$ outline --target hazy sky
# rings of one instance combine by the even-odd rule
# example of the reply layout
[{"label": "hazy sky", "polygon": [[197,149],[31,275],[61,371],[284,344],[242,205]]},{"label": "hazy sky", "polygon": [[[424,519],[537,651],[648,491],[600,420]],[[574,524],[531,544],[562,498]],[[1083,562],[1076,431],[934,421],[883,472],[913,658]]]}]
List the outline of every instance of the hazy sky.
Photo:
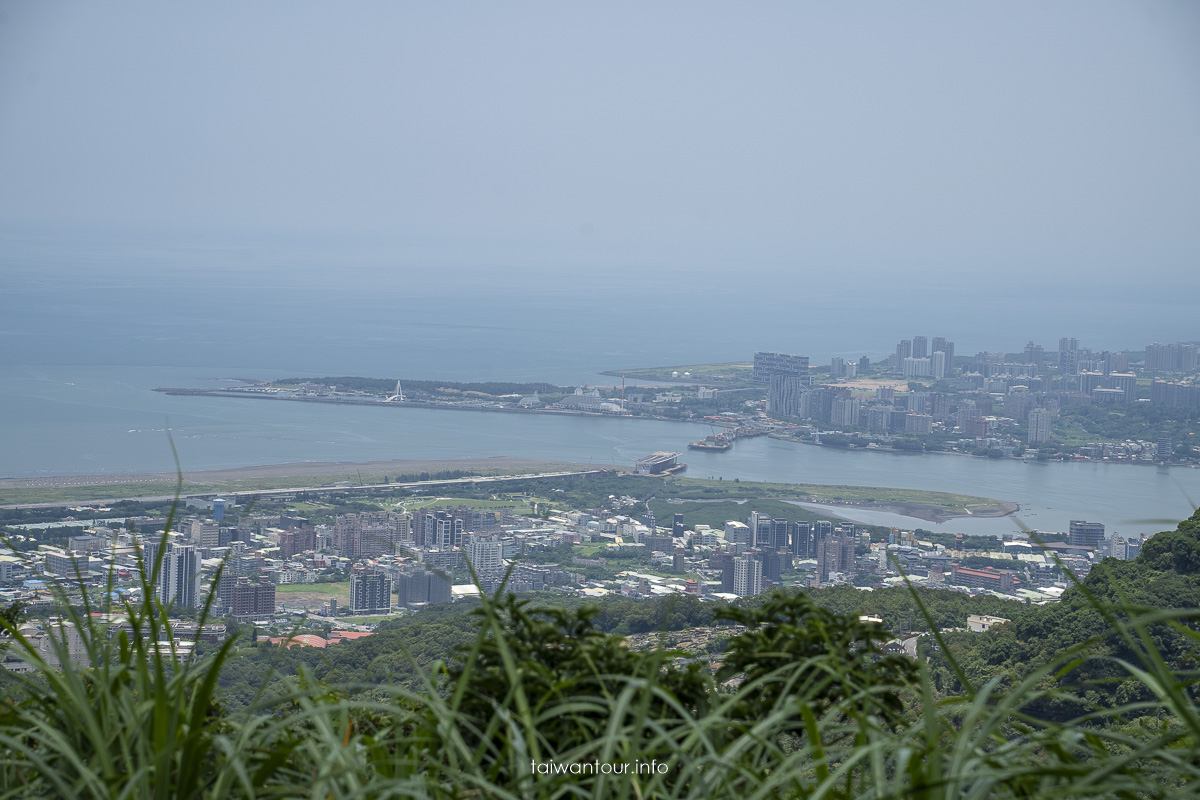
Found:
[{"label": "hazy sky", "polygon": [[13,236],[36,230],[275,237],[331,235],[480,263],[555,263],[784,268],[824,265],[851,274],[883,268],[902,274],[1071,277],[1124,271],[1196,282],[1200,269],[1200,2],[697,3],[54,3],[13,1],[0,4],[0,231]]}]

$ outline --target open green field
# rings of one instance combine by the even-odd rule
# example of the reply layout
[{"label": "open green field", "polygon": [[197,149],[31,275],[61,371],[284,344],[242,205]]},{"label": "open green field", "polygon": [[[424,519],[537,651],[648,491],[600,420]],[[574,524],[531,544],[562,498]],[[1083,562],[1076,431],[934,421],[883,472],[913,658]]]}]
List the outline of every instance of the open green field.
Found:
[{"label": "open green field", "polygon": [[435,498],[421,498],[413,502],[404,502],[404,508],[409,511],[436,506],[462,506],[473,509],[482,510],[491,510],[514,509],[528,510],[530,503],[517,500],[500,500],[447,497],[437,497]]},{"label": "open green field", "polygon": [[390,619],[394,618],[395,615],[372,615],[370,616],[354,616],[342,618],[347,624],[360,625],[372,625]]},{"label": "open green field", "polygon": [[751,511],[756,511],[775,518],[793,521],[814,521],[822,517],[797,505],[776,499],[755,499],[741,502],[734,500],[714,502],[687,502],[680,504],[670,504],[657,500],[650,501],[651,509],[655,514],[657,520],[662,520],[664,525],[670,522],[673,514],[683,514],[686,526],[706,525],[717,530],[722,530],[726,521],[736,520],[745,523]]},{"label": "open green field", "polygon": [[[581,465],[500,457],[465,460],[381,462],[359,464],[286,464],[184,473],[183,484],[177,488],[181,495],[215,494],[275,489],[306,488],[328,489],[346,486],[437,480],[451,474],[487,476],[526,474],[574,469]],[[22,505],[42,503],[87,502],[139,498],[168,498],[176,495],[177,485],[173,474],[154,473],[149,474],[101,475],[32,479],[0,479],[0,505]]]},{"label": "open green field", "polygon": [[[171,497],[176,494],[177,486],[175,482],[150,481],[122,483],[82,483],[71,486],[39,487],[0,487],[0,505],[70,502],[93,502],[97,500]],[[302,477],[261,478],[205,483],[184,482],[178,489],[180,495],[214,494],[274,489],[285,489],[300,486],[331,487],[347,480],[345,476],[310,476]],[[364,474],[363,480],[370,480]]]},{"label": "open green field", "polygon": [[663,493],[662,500],[670,497],[695,500],[769,498],[847,505],[862,505],[923,508],[942,516],[1001,515],[1016,509],[1011,503],[995,499],[952,493],[905,489],[834,485],[765,483],[679,478],[668,482],[668,491]]},{"label": "open green field", "polygon": [[288,584],[276,586],[276,602],[280,605],[310,609],[317,609],[331,598],[337,599],[340,604],[349,604],[349,581],[341,582],[306,584]]},{"label": "open green field", "polygon": [[1097,433],[1089,432],[1075,420],[1061,420],[1054,426],[1053,437],[1055,442],[1066,447],[1078,447],[1101,442],[1119,443],[1122,439]]},{"label": "open green field", "polygon": [[[0,488],[0,505],[8,505],[65,502],[90,502],[99,499],[126,499],[138,497],[172,497],[176,491],[176,484],[172,482],[102,483],[63,487],[24,487]],[[184,483],[180,494],[197,494],[217,490],[206,485]]]},{"label": "open green field", "polygon": [[[717,383],[745,383],[751,380],[754,365],[749,362],[730,362],[726,363],[669,366],[607,371],[601,374],[618,377],[622,376],[639,380],[682,381],[692,382],[703,381]],[[681,377],[686,372],[691,374],[690,378],[672,377],[672,372],[678,372]]]}]

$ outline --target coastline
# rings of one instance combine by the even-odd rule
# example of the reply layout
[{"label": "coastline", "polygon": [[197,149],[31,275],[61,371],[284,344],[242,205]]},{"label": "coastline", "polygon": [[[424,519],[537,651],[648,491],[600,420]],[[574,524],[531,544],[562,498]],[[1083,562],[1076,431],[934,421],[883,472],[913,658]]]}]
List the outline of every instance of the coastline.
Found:
[{"label": "coastline", "polygon": [[976,511],[964,510],[964,513],[956,513],[931,505],[913,502],[891,501],[876,501],[790,500],[797,505],[860,509],[870,511],[889,513],[918,519],[937,524],[948,522],[956,519],[977,518],[997,518],[1009,516],[1020,510],[1020,505],[1007,501],[998,501],[1000,508]]},{"label": "coastline", "polygon": [[537,475],[552,472],[586,471],[595,467],[570,463],[506,457],[493,457],[484,459],[438,460],[402,460],[363,462],[303,462],[184,472],[181,481],[176,473],[133,473],[0,479],[0,508],[62,506],[72,504],[109,504],[123,500],[159,501],[178,496],[214,495],[311,489],[319,490],[367,486],[401,482],[439,481],[448,473],[464,473],[473,477]]},{"label": "coastline", "polygon": [[[284,491],[301,485],[323,489],[366,486],[431,479],[450,473],[465,473],[482,477],[536,475],[557,472],[594,469],[594,465],[499,456],[486,458],[425,460],[396,460],[361,462],[298,462],[183,472],[180,490],[181,495],[208,495],[258,491]],[[0,506],[12,507],[50,505],[109,503],[125,499],[168,499],[174,494],[178,477],[175,473],[153,472],[0,479]],[[988,499],[986,503],[970,504],[979,498],[947,496],[940,506],[941,493],[930,493],[929,502],[892,496],[874,500],[881,491],[893,495],[902,490],[835,485],[761,483],[767,497],[773,496],[791,503],[884,511],[938,523],[959,518],[1007,516],[1020,508],[1013,502]],[[704,486],[712,481],[682,478],[684,484]]]},{"label": "coastline", "polygon": [[[709,424],[700,419],[684,419],[647,414],[619,414],[573,409],[541,408],[522,408],[514,406],[496,406],[408,400],[394,403],[371,399],[292,396],[239,392],[222,389],[198,389],[158,387],[152,391],[172,395],[184,395],[302,402],[361,407],[419,408],[437,410],[491,412],[541,415],[592,417],[650,420],[698,425]],[[909,455],[942,455],[975,458],[988,458],[971,453],[937,450],[914,452],[887,447],[855,447],[836,449]],[[1096,459],[1088,457],[1070,460],[1098,463],[1140,466],[1199,468],[1194,464],[1153,461],[1149,462],[1117,459]],[[772,439],[805,445],[831,447],[820,442],[809,441],[774,431],[767,434]],[[1032,463],[1027,459],[1007,455],[1002,460]],[[1066,459],[1049,459],[1041,463],[1066,463]],[[3,479],[0,479],[0,488],[4,488]],[[238,378],[245,383],[250,380]]]},{"label": "coastline", "polygon": [[[290,478],[336,478],[340,481],[360,476],[364,479],[427,472],[463,471],[476,472],[482,475],[541,471],[547,468],[580,468],[579,464],[526,459],[504,456],[486,458],[431,460],[397,460],[362,462],[299,462],[196,471],[182,471],[184,484],[214,484]],[[176,473],[148,473],[98,474],[70,476],[50,476],[42,478],[0,478],[0,489],[55,489],[137,483],[174,483],[178,477]]]},{"label": "coastline", "polygon": [[639,420],[650,420],[694,424],[706,424],[698,420],[667,417],[648,414],[611,413],[576,409],[544,408],[523,408],[516,406],[505,406],[407,400],[400,402],[389,402],[371,399],[292,396],[231,391],[220,389],[195,389],[160,387],[153,390],[168,395],[199,396],[276,401],[301,402],[361,407],[416,408],[440,410],[509,413],[536,415],[569,416]]},{"label": "coastline", "polygon": [[[961,457],[977,459],[988,459],[988,456],[958,451],[935,450],[911,451],[887,447],[839,447],[821,442],[814,442],[772,432],[766,435],[775,440],[810,446],[823,447],[851,452],[861,452],[882,453],[898,455],[937,455]],[[1196,469],[1198,465],[1183,463],[1176,463],[1153,461],[1142,461],[1111,459],[1098,459],[1087,457],[1071,459],[1049,459],[1039,461],[1010,456],[992,460],[1044,464],[1077,462],[1152,467],[1180,467]]]}]

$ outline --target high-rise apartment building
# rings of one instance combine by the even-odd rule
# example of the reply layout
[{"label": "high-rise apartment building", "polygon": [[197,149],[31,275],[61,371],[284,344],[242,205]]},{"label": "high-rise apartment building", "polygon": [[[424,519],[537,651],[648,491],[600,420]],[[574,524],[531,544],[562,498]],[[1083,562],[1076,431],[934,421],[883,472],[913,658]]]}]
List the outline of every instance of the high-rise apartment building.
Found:
[{"label": "high-rise apartment building", "polygon": [[1043,408],[1032,408],[1028,414],[1028,432],[1027,443],[1031,445],[1045,444],[1051,442],[1051,412]]},{"label": "high-rise apartment building", "polygon": [[768,515],[755,511],[751,511],[749,518],[749,525],[751,529],[753,538],[752,542],[755,547],[770,547],[772,543],[772,518]]},{"label": "high-rise apartment building", "polygon": [[871,407],[866,410],[865,417],[865,424],[869,431],[879,433],[885,433],[890,431],[892,409],[888,407]]},{"label": "high-rise apartment building", "polygon": [[746,555],[733,558],[733,593],[741,597],[753,596],[761,592],[763,574],[761,561],[751,555]]},{"label": "high-rise apartment building", "polygon": [[395,584],[398,604],[407,607],[436,604],[450,602],[452,597],[451,582],[448,575],[439,572],[427,570],[423,567],[410,565],[400,571],[396,578]]},{"label": "high-rise apartment building", "polygon": [[390,554],[412,544],[411,515],[398,513],[363,513],[340,515],[335,519],[332,544],[342,556],[353,559]]},{"label": "high-rise apartment building", "polygon": [[1105,383],[1105,377],[1102,372],[1086,371],[1079,372],[1079,387],[1080,393],[1090,396],[1095,389],[1104,387]]},{"label": "high-rise apartment building", "polygon": [[902,359],[902,374],[906,377],[928,377],[932,376],[932,364],[931,359],[924,357],[910,357]]},{"label": "high-rise apartment building", "polygon": [[826,580],[830,573],[843,573],[853,571],[854,563],[854,536],[843,531],[839,531],[821,540],[818,545],[817,562],[818,577],[822,581]]},{"label": "high-rise apartment building", "polygon": [[310,527],[304,527],[285,531],[279,534],[279,553],[281,558],[288,559],[298,554],[316,549],[316,531]]},{"label": "high-rise apartment building", "polygon": [[1106,388],[1119,389],[1124,392],[1124,402],[1128,403],[1135,402],[1138,397],[1137,377],[1134,373],[1115,372],[1111,372],[1107,375],[1106,384]]},{"label": "high-rise apartment building", "polygon": [[935,351],[932,355],[931,359],[932,365],[932,376],[936,379],[941,379],[945,378],[947,374],[946,355],[943,351]]},{"label": "high-rise apartment building", "polygon": [[1078,520],[1070,520],[1069,525],[1068,544],[1075,546],[1101,547],[1105,539],[1105,526],[1101,523],[1095,523]]},{"label": "high-rise apartment building", "polygon": [[462,519],[442,511],[426,513],[424,524],[424,545],[428,550],[433,548],[448,550],[453,547],[460,546],[463,532],[463,523]]},{"label": "high-rise apartment building", "polygon": [[1152,405],[1171,407],[1193,408],[1200,407],[1200,386],[1181,382],[1171,382],[1155,379],[1151,385],[1150,400]]},{"label": "high-rise apartment building", "polygon": [[1044,359],[1044,348],[1030,340],[1025,346],[1024,352],[1025,362],[1031,364],[1039,365],[1043,363]]},{"label": "high-rise apartment building", "polygon": [[955,374],[954,364],[955,350],[954,342],[948,340],[943,337],[933,337],[931,345],[931,352],[941,352],[945,353],[945,376],[949,377]]},{"label": "high-rise apartment building", "polygon": [[1136,538],[1131,537],[1124,542],[1124,559],[1129,560],[1136,559],[1140,553],[1141,548],[1145,541],[1145,536],[1143,535]]},{"label": "high-rise apartment building", "polygon": [[907,410],[913,413],[922,414],[929,414],[930,410],[932,394],[928,392],[914,391],[908,394],[907,401]]},{"label": "high-rise apartment building", "polygon": [[791,535],[792,553],[801,559],[815,558],[816,552],[814,533],[811,523],[807,522],[795,522],[792,527]]},{"label": "high-rise apartment building", "polygon": [[732,544],[741,544],[749,546],[753,544],[753,531],[747,524],[736,521],[727,521],[724,528],[724,533],[726,541]]},{"label": "high-rise apartment building", "polygon": [[1066,374],[1075,374],[1079,368],[1079,347],[1078,340],[1072,337],[1062,337],[1059,342],[1059,349],[1058,356],[1060,369]]},{"label": "high-rise apartment building", "polygon": [[970,421],[984,416],[982,411],[978,406],[974,399],[967,398],[959,401],[957,420],[957,426],[965,431],[968,426]]},{"label": "high-rise apartment building", "polygon": [[721,574],[721,591],[725,593],[734,593],[734,561],[735,555],[732,553],[717,553],[710,556],[710,568],[720,570]]},{"label": "high-rise apartment building", "polygon": [[771,535],[770,548],[774,550],[787,549],[789,545],[789,538],[790,524],[788,520],[775,518],[771,520]]},{"label": "high-rise apartment building", "polygon": [[758,352],[754,354],[753,369],[753,380],[765,383],[769,382],[772,375],[777,374],[799,375],[804,385],[808,384],[809,360],[808,356],[770,352]]},{"label": "high-rise apartment building", "polygon": [[834,531],[834,527],[832,522],[827,520],[820,520],[812,524],[813,528],[811,544],[811,558],[819,558],[821,543],[832,536]]},{"label": "high-rise apartment building", "polygon": [[782,416],[793,417],[801,416],[801,405],[807,382],[807,369],[803,376],[799,373],[779,372],[772,373],[769,377],[769,386],[767,396],[767,408],[768,412]]},{"label": "high-rise apartment building", "polygon": [[350,614],[386,614],[391,612],[392,582],[388,576],[380,573],[373,573],[357,568],[351,575],[350,584]]},{"label": "high-rise apartment building", "polygon": [[159,575],[158,592],[160,600],[164,606],[171,605],[187,608],[194,608],[200,606],[200,577],[201,557],[195,545],[172,543],[163,557],[162,568]]},{"label": "high-rise apartment building", "polygon": [[833,400],[837,395],[833,389],[826,387],[817,387],[803,393],[800,404],[800,417],[809,418],[822,422],[828,422],[831,417]]},{"label": "high-rise apartment building", "polygon": [[927,414],[909,413],[905,419],[905,432],[923,435],[927,435],[932,433],[933,416]]},{"label": "high-rise apartment building", "polygon": [[193,544],[202,549],[208,549],[220,546],[219,540],[220,536],[220,527],[218,522],[211,520],[194,520],[190,527],[190,537]]},{"label": "high-rise apartment building", "polygon": [[830,420],[830,424],[841,427],[858,426],[862,403],[861,399],[856,397],[833,399]]},{"label": "high-rise apartment building", "polygon": [[1130,360],[1128,351],[1122,351],[1118,352],[1105,352],[1105,370],[1107,374],[1120,373],[1125,373],[1129,371],[1129,364]]},{"label": "high-rise apartment building", "polygon": [[1198,349],[1197,345],[1180,343],[1164,345],[1159,343],[1153,343],[1146,346],[1145,357],[1145,366],[1147,370],[1186,373],[1191,373],[1197,371]]},{"label": "high-rise apartment building", "polygon": [[927,350],[928,346],[928,339],[924,336],[914,336],[912,340],[912,357],[917,358],[925,358],[928,354]]},{"label": "high-rise apartment building", "polygon": [[503,571],[502,555],[503,551],[503,544],[499,537],[494,535],[484,537],[472,536],[469,541],[464,547],[465,555],[478,575],[482,576],[486,575],[490,576]]},{"label": "high-rise apartment building", "polygon": [[778,584],[781,582],[782,568],[782,558],[777,550],[767,550],[757,554],[757,556],[762,565],[762,576],[765,581],[771,584]]},{"label": "high-rise apartment building", "polygon": [[276,590],[275,584],[265,579],[252,580],[245,576],[236,576],[227,572],[222,574],[216,590],[217,596],[216,604],[226,612],[241,621],[274,614]]}]

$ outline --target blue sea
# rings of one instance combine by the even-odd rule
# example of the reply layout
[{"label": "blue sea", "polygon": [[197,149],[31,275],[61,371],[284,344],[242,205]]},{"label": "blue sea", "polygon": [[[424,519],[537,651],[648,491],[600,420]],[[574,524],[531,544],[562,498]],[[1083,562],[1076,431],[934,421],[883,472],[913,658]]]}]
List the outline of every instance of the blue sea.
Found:
[{"label": "blue sea", "polygon": [[[1147,342],[1196,339],[1186,293],[1163,294],[1140,285],[1013,285],[996,278],[923,281],[878,268],[872,275],[807,266],[605,269],[603,265],[484,266],[440,260],[423,266],[419,254],[360,249],[58,241],[0,238],[0,478],[173,470],[166,429],[171,430],[185,470],[305,461],[474,458],[498,455],[622,465],[656,449],[679,449],[708,430],[699,426],[640,420],[602,420],[408,409],[349,409],[326,405],[169,396],[151,391],[158,386],[219,386],[241,378],[350,375],[418,379],[548,381],[564,385],[614,383],[604,370],[749,360],[756,349],[804,353],[818,365],[833,356],[881,358],[913,334],[955,340],[958,355],[985,350],[1019,351],[1029,338],[1055,350],[1059,336],[1073,336],[1094,349],[1142,349]],[[1162,520],[1186,515],[1200,495],[1200,470],[1106,465],[1036,465],[936,456],[853,453],[753,439],[724,454],[688,453],[689,474],[732,478],[907,487],[985,495],[1023,504],[1031,526],[1052,529],[1072,518],[1099,519],[1122,531],[1162,529]],[[1009,519],[948,522],[957,529],[1004,531],[1017,527]]]}]

